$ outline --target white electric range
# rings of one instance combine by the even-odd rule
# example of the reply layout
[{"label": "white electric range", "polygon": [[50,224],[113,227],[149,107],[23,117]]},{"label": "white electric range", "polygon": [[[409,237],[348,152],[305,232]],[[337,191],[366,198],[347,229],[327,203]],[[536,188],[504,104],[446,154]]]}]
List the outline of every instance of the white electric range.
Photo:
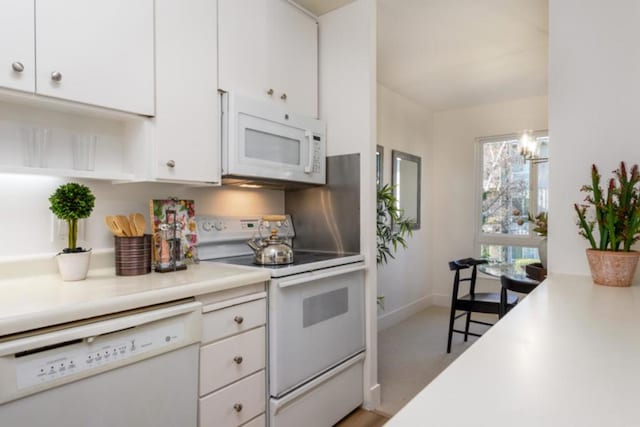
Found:
[{"label": "white electric range", "polygon": [[267,236],[270,229],[276,228],[279,235],[292,242],[296,235],[290,215],[283,221],[263,223],[260,215],[244,217],[223,217],[201,216],[197,217],[198,231],[198,255],[201,261],[211,261],[269,270],[271,278],[268,288],[269,310],[268,328],[269,340],[269,355],[270,427],[315,427],[330,427],[363,402],[363,365],[365,345],[364,296],[364,257],[360,254],[344,254],[294,250],[294,262],[288,265],[262,266],[253,263],[253,251],[245,242],[257,235]]}]

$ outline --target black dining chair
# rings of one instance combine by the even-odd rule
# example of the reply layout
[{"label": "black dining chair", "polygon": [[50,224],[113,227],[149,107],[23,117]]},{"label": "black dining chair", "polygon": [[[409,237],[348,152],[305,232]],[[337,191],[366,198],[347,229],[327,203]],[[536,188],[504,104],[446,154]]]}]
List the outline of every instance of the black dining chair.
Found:
[{"label": "black dining chair", "polygon": [[501,280],[500,307],[499,318],[501,318],[516,305],[514,304],[510,304],[509,301],[510,296],[509,291],[517,292],[524,294],[528,294],[534,290],[538,286],[540,282],[526,278],[517,278],[506,275],[502,275]]},{"label": "black dining chair", "polygon": [[[482,334],[474,333],[469,331],[470,323],[492,326],[494,324],[477,320],[471,318],[471,312],[479,313],[500,314],[500,303],[501,293],[475,292],[475,288],[477,272],[477,265],[485,264],[489,261],[482,259],[467,258],[449,262],[449,267],[451,271],[455,271],[453,286],[447,348],[447,353],[450,353],[453,333],[459,333],[464,335],[464,341],[467,341],[469,335],[478,337]],[[465,330],[459,330],[454,328],[455,320],[466,315]],[[463,296],[459,296],[460,283],[469,281],[469,292]],[[519,299],[514,295],[505,295],[507,305],[515,305]],[[461,277],[461,271],[471,269],[469,277]],[[456,315],[457,311],[462,311],[460,315]]]}]

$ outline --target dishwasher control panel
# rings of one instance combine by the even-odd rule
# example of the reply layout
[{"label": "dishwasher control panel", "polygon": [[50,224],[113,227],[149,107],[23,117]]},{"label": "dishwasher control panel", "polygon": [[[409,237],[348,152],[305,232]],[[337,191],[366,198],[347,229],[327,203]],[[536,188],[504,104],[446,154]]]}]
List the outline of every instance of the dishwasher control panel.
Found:
[{"label": "dishwasher control panel", "polygon": [[164,324],[158,324],[146,325],[104,335],[71,341],[51,348],[46,347],[36,352],[27,352],[23,355],[16,354],[16,372],[17,388],[21,389],[52,381],[78,373],[97,369],[135,358],[146,353],[179,343],[184,340],[186,335],[184,322],[169,322]]}]

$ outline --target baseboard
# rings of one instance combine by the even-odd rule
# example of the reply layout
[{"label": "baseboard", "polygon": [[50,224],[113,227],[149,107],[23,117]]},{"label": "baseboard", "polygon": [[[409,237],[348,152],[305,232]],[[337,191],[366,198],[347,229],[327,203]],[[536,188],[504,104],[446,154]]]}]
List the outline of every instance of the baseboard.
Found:
[{"label": "baseboard", "polygon": [[370,388],[367,396],[365,396],[365,400],[363,403],[362,407],[367,410],[372,411],[379,407],[381,402],[381,388],[379,383]]},{"label": "baseboard", "polygon": [[433,296],[433,305],[444,307],[450,307],[451,305],[451,295],[436,294],[434,295]]},{"label": "baseboard", "polygon": [[429,295],[384,314],[378,317],[378,332],[382,331],[396,324],[425,309],[433,304],[433,295]]}]

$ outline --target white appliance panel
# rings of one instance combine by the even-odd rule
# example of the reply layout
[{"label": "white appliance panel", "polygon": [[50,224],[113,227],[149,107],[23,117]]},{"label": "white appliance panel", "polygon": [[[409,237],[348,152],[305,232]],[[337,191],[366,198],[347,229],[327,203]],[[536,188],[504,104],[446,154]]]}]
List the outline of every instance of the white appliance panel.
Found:
[{"label": "white appliance panel", "polygon": [[229,176],[249,177],[259,179],[270,179],[323,185],[326,181],[326,147],[324,123],[318,120],[289,113],[269,103],[257,101],[235,94],[223,94],[222,104],[223,108],[223,175]]},{"label": "white appliance panel", "polygon": [[272,396],[281,396],[302,383],[316,376],[361,351],[365,348],[364,327],[364,264],[353,264],[339,267],[283,278],[272,278],[270,285],[269,318],[270,324],[270,391]]}]

